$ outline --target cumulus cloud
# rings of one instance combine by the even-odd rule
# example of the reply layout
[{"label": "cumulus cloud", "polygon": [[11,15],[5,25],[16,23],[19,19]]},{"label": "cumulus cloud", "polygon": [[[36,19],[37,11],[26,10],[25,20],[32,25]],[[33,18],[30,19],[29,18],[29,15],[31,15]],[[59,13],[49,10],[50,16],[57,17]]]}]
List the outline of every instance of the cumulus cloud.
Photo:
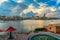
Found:
[{"label": "cumulus cloud", "polygon": [[57,9],[54,7],[49,7],[50,12],[48,12],[46,16],[48,17],[52,17],[53,15],[57,14]]},{"label": "cumulus cloud", "polygon": [[37,8],[34,8],[33,4],[30,4],[27,9],[23,10],[24,11],[20,14],[20,16],[23,12],[24,14],[29,12],[32,11],[34,13],[40,14],[44,12],[44,11],[48,9],[43,7],[42,6],[44,5],[39,6],[38,10]]},{"label": "cumulus cloud", "polygon": [[45,13],[46,13],[46,16],[49,17],[50,17],[57,13],[56,11],[58,10],[54,7],[51,7],[44,3],[38,3],[40,4],[39,8],[34,8],[33,4],[30,4],[27,9],[23,10],[23,13],[22,11],[20,15],[25,14],[31,11],[34,13],[35,13],[40,16],[41,15]]},{"label": "cumulus cloud", "polygon": [[[19,15],[19,14],[17,14],[18,13],[18,9],[20,11],[20,16],[22,16],[22,14],[26,14],[26,13],[29,13],[31,10],[33,13],[36,13],[36,15],[38,15],[41,16],[43,14],[46,13],[46,15],[47,17],[53,16],[54,14],[56,14],[56,10],[57,10],[55,7],[48,6],[48,4],[40,2],[40,3],[36,2],[36,0],[33,1],[36,2],[37,4],[39,4],[39,7],[38,8],[35,7],[32,2],[30,5],[28,5],[28,7],[26,9],[23,9],[24,7],[21,5],[22,6],[21,8],[20,8],[20,6],[15,6],[13,9],[11,9],[11,12],[10,15]],[[23,2],[24,0],[16,0],[17,3],[19,1],[19,2]],[[21,10],[21,8],[24,10]],[[12,0],[15,1],[15,0]],[[22,7],[23,7],[23,8]],[[19,8],[20,8],[20,9]]]},{"label": "cumulus cloud", "polygon": [[50,7],[51,12],[52,11],[56,11],[56,8],[54,7]]},{"label": "cumulus cloud", "polygon": [[25,14],[33,10],[34,8],[35,7],[31,5],[33,4],[30,4],[27,9],[23,10],[20,14],[20,16],[23,14]]}]

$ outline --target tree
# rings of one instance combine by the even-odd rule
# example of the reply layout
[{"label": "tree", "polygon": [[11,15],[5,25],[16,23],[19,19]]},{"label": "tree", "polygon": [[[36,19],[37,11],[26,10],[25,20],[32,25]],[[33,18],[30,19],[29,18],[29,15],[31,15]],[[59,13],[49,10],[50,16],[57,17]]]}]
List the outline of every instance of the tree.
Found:
[{"label": "tree", "polygon": [[46,29],[44,28],[37,28],[33,31],[35,32],[44,31]]}]

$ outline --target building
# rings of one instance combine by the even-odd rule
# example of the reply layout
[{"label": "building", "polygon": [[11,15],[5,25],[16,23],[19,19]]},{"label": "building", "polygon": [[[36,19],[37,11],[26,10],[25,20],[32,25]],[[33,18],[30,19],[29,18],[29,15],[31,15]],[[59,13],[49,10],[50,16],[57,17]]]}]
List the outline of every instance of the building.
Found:
[{"label": "building", "polygon": [[47,18],[45,13],[40,19],[44,20],[48,20],[48,16]]},{"label": "building", "polygon": [[49,31],[55,33],[59,33],[60,35],[60,25],[56,24],[58,25],[52,24],[50,24],[45,28]]}]

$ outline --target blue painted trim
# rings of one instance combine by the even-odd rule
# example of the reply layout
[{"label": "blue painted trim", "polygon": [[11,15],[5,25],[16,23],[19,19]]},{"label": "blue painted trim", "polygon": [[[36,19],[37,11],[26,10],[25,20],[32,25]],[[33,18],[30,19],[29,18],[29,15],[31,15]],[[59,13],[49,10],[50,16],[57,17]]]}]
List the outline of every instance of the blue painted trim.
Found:
[{"label": "blue painted trim", "polygon": [[27,39],[29,40],[33,39],[31,38],[35,36],[42,35],[51,36],[58,39],[59,40],[60,40],[60,37],[55,36],[52,34],[36,34],[32,35]]}]

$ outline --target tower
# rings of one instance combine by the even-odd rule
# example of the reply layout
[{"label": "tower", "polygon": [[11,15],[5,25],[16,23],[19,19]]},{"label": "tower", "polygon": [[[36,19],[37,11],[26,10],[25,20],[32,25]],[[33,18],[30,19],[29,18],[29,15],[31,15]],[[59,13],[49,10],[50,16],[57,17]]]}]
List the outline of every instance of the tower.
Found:
[{"label": "tower", "polygon": [[44,14],[42,18],[44,21],[46,18],[46,14]]},{"label": "tower", "polygon": [[46,15],[45,17],[46,14],[44,14],[43,17],[46,18]]}]

